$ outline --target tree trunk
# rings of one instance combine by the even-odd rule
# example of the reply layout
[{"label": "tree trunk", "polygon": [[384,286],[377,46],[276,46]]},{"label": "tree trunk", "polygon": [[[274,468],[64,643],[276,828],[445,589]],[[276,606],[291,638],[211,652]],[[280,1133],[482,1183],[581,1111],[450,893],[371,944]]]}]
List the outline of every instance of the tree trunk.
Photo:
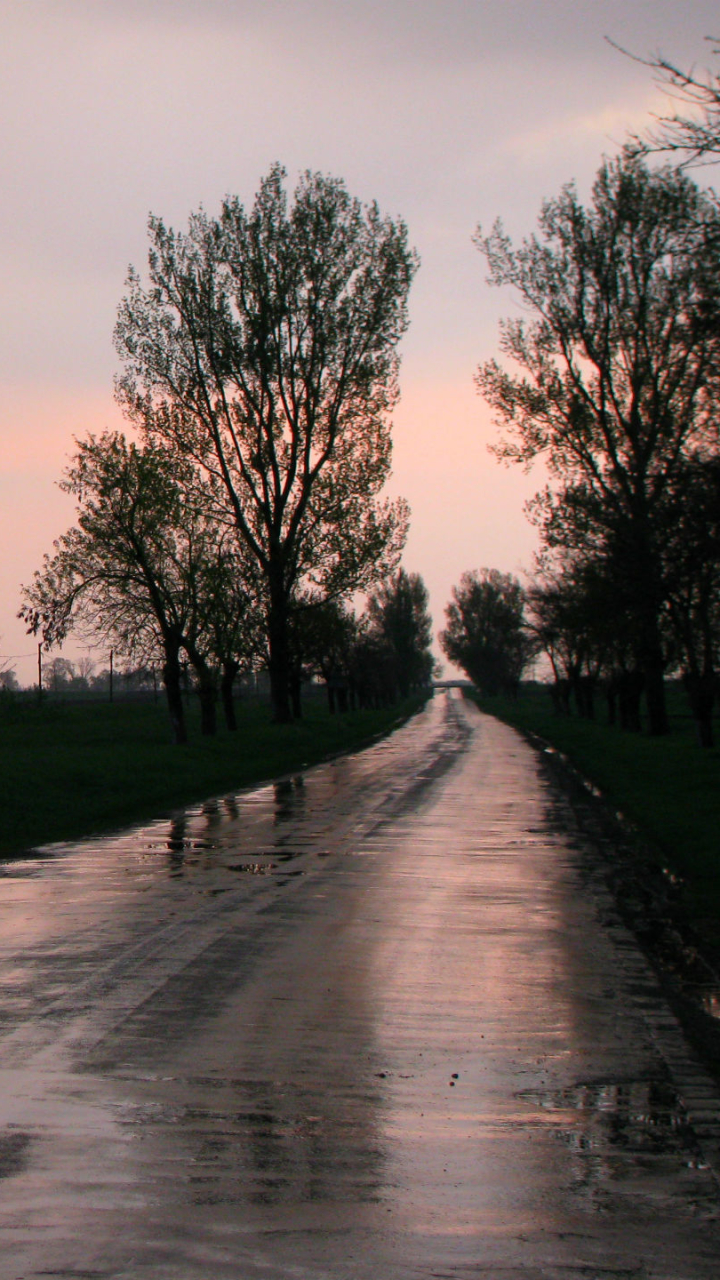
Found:
[{"label": "tree trunk", "polygon": [[562,677],[556,677],[554,684],[549,687],[555,713],[569,716],[570,712],[570,699],[571,685],[569,679]]},{"label": "tree trunk", "polygon": [[181,668],[178,649],[174,652],[166,652],[166,660],[162,671],[168,706],[174,744],[181,745],[187,743],[187,732],[181,682]]},{"label": "tree trunk", "polygon": [[643,669],[645,677],[645,689],[649,731],[651,735],[658,736],[668,733],[669,725],[666,707],[664,679],[664,664],[661,653],[657,652],[646,656],[643,665]]},{"label": "tree trunk", "polygon": [[644,683],[644,678],[641,672],[634,670],[630,671],[623,671],[618,680],[618,691],[621,727],[632,732],[640,732],[641,728],[640,702]]},{"label": "tree trunk", "polygon": [[290,654],[287,594],[281,582],[271,576],[269,593],[270,599],[268,618],[269,670],[272,711],[273,723],[289,723],[292,719],[290,700]]},{"label": "tree trunk", "polygon": [[201,711],[201,732],[203,736],[214,736],[217,731],[217,723],[216,702],[217,692],[214,680],[210,672],[198,673],[198,693]]},{"label": "tree trunk", "polygon": [[595,703],[594,698],[595,684],[594,677],[588,674],[578,677],[578,682],[577,693],[581,700],[581,705],[580,714],[585,718],[591,720],[595,720]]},{"label": "tree trunk", "polygon": [[635,565],[637,576],[635,580],[637,630],[637,663],[644,677],[649,733],[654,736],[664,735],[670,730],[666,707],[664,680],[665,666],[659,620],[663,596],[662,586],[658,581],[658,556],[647,534],[643,534],[637,546]]},{"label": "tree trunk", "polygon": [[220,684],[221,699],[224,717],[227,729],[233,732],[237,731],[237,724],[233,694],[233,686],[235,677],[239,669],[239,663],[225,663],[223,669]]},{"label": "tree trunk", "polygon": [[608,679],[605,690],[605,694],[608,714],[608,725],[613,727],[616,723],[616,708],[617,686],[615,677],[613,673]]},{"label": "tree trunk", "polygon": [[301,676],[297,673],[292,671],[290,681],[290,691],[293,719],[298,720],[302,718],[301,689]]},{"label": "tree trunk", "polygon": [[190,661],[198,681],[198,693],[201,711],[201,733],[205,736],[214,736],[217,731],[217,715],[216,711],[217,691],[215,674],[206,661],[202,653],[196,648],[194,643],[186,638],[184,644]]},{"label": "tree trunk", "polygon": [[716,678],[714,673],[703,675],[691,673],[686,673],[683,678],[684,683],[696,729],[699,745],[704,748],[714,747],[713,712],[716,689]]}]

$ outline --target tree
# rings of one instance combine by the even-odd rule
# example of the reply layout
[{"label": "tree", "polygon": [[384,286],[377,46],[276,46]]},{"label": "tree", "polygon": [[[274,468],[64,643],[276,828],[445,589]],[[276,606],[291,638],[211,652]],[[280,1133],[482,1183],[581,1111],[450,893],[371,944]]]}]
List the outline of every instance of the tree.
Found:
[{"label": "tree", "polygon": [[380,585],[368,600],[367,613],[370,631],[388,649],[395,687],[401,698],[406,698],[411,690],[428,684],[432,675],[433,659],[430,648],[432,635],[432,619],[428,609],[428,592],[420,575],[400,568],[396,574]]},{"label": "tree", "polygon": [[509,434],[495,450],[501,458],[528,464],[543,457],[552,480],[533,506],[545,546],[603,555],[609,547],[622,566],[638,665],[643,672],[651,733],[667,731],[663,678],[661,543],[663,498],[684,454],[695,447],[715,448],[719,337],[718,331],[720,216],[714,202],[682,173],[668,167],[654,172],[627,152],[600,167],[589,209],[582,208],[572,185],[542,207],[540,232],[515,249],[499,223],[487,239],[478,230],[477,243],[489,263],[491,284],[512,284],[534,317],[504,323],[501,348],[521,370],[520,376],[491,361],[480,367],[477,384]]},{"label": "tree", "polygon": [[684,461],[669,495],[666,508],[666,537],[663,553],[667,616],[674,646],[674,658],[681,670],[701,747],[711,747],[714,743],[712,713],[716,697],[720,656],[720,457],[694,456]]},{"label": "tree", "polygon": [[91,679],[94,674],[96,667],[96,662],[88,656],[78,659],[76,664],[77,670],[77,674],[83,688],[89,688]]},{"label": "tree", "polygon": [[607,694],[610,721],[614,723],[616,701],[620,704],[621,725],[625,728],[639,730],[641,726],[640,707],[643,679],[635,667],[627,619],[628,603],[611,557],[589,559],[561,554],[553,558],[541,557],[538,573],[527,592],[532,627],[540,645],[549,657],[555,678],[554,696],[558,708],[568,712],[572,693],[579,715],[594,719],[594,693],[602,678]]},{"label": "tree", "polygon": [[448,659],[460,667],[484,694],[494,695],[500,692],[515,693],[523,672],[535,654],[536,648],[525,623],[525,594],[520,583],[514,576],[491,569],[463,573],[459,587],[453,588],[452,599],[446,609],[447,626],[440,634],[440,643]]},{"label": "tree", "polygon": [[186,651],[198,676],[203,732],[212,733],[215,726],[215,685],[211,636],[212,604],[219,599],[225,613],[232,606],[244,616],[248,610],[236,558],[232,578],[222,576],[223,594],[214,595],[223,554],[223,532],[192,499],[199,493],[191,464],[173,459],[171,471],[167,454],[158,446],[130,444],[120,433],[109,433],[82,441],[61,485],[78,499],[78,523],[62,536],[29,587],[23,590],[24,603],[19,613],[33,634],[41,634],[46,648],[63,642],[71,628],[83,626],[125,655],[152,661],[159,652],[174,738],[179,744],[187,738],[182,693],[182,650]]},{"label": "tree", "polygon": [[247,213],[236,197],[225,199],[218,219],[201,212],[192,215],[187,233],[177,233],[150,218],[149,286],[132,270],[116,327],[116,344],[125,366],[118,397],[144,434],[200,467],[224,519],[231,518],[241,545],[253,559],[262,578],[274,719],[290,719],[290,617],[298,594],[337,600],[367,588],[395,567],[405,539],[408,515],[405,503],[383,501],[379,495],[389,473],[391,450],[389,415],[398,396],[398,344],[407,324],[407,293],[417,265],[403,222],[381,217],[375,203],[364,209],[339,180],[308,172],[300,179],[290,208],[284,188],[284,170],[276,164],[262,182],[252,210]]},{"label": "tree", "polygon": [[358,634],[358,623],[354,614],[340,602],[330,600],[297,608],[292,619],[292,638],[293,664],[298,685],[302,676],[320,675],[326,683],[329,712],[347,712],[351,690],[351,670],[354,648]]},{"label": "tree", "polygon": [[44,674],[47,687],[54,692],[67,691],[76,677],[76,669],[75,664],[61,657],[57,657],[46,664]]},{"label": "tree", "polygon": [[220,669],[220,693],[226,726],[231,731],[236,731],[237,725],[233,694],[235,678],[241,674],[247,674],[266,664],[266,649],[261,605],[261,590],[254,567],[242,553],[229,529],[224,529],[203,565],[199,583],[202,592],[197,599],[197,631],[199,635],[198,651],[202,653],[206,648]]},{"label": "tree", "polygon": [[[658,125],[644,136],[634,136],[632,150],[637,154],[648,154],[654,152],[668,152],[679,158],[680,164],[715,163],[720,153],[720,76],[709,71],[697,75],[694,69],[686,72],[660,54],[646,60],[629,55],[653,71],[657,79],[681,105],[680,110],[669,116],[659,118]],[[707,37],[714,54],[720,53],[720,40]]]},{"label": "tree", "polygon": [[579,715],[594,719],[593,691],[599,676],[605,654],[597,634],[597,616],[592,596],[571,566],[564,566],[559,572],[545,574],[532,583],[528,591],[532,625],[540,645],[549,658],[555,679],[554,695],[557,705],[567,712],[571,692],[574,696]]}]

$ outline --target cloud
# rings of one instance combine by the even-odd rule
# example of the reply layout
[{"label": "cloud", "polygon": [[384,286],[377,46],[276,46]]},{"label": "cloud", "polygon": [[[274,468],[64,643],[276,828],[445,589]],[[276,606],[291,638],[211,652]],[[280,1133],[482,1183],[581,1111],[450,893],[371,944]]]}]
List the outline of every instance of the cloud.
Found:
[{"label": "cloud", "polygon": [[564,116],[553,116],[538,126],[523,130],[502,140],[503,152],[512,154],[522,161],[546,164],[558,155],[569,156],[568,148],[574,149],[579,146],[586,149],[591,142],[598,159],[604,151],[616,152],[633,132],[643,132],[653,114],[660,114],[664,109],[665,96],[651,89],[631,93],[624,101],[600,105],[594,111],[572,110]]}]

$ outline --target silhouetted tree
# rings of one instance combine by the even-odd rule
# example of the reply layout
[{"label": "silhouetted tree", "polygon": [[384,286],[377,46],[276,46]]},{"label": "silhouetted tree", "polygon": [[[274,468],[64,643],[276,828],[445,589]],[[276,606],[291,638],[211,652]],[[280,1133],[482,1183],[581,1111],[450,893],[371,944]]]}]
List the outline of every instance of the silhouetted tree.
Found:
[{"label": "silhouetted tree", "polygon": [[203,733],[214,733],[216,692],[210,619],[214,602],[227,609],[229,599],[244,618],[248,606],[239,575],[223,576],[223,592],[214,595],[222,550],[223,533],[193,501],[193,469],[188,463],[170,468],[166,452],[156,447],[129,444],[122,435],[109,433],[82,442],[61,486],[78,499],[78,523],[56,542],[56,549],[23,593],[24,601],[20,614],[33,634],[41,634],[46,648],[62,643],[70,630],[79,625],[102,637],[120,653],[145,659],[162,654],[163,676],[175,741],[184,742],[187,736],[182,695],[182,651],[187,652],[198,678]]},{"label": "silhouetted tree", "polygon": [[262,182],[253,209],[248,213],[236,198],[227,198],[215,220],[202,211],[192,216],[187,233],[175,233],[155,217],[150,220],[149,286],[132,270],[116,327],[116,343],[126,369],[118,387],[121,401],[144,435],[201,467],[225,518],[231,518],[243,548],[254,560],[262,578],[274,719],[290,719],[290,616],[298,596],[310,592],[323,599],[341,598],[370,586],[395,567],[406,535],[407,509],[403,502],[382,501],[379,494],[389,474],[391,449],[389,414],[397,399],[398,344],[407,324],[406,298],[417,264],[402,222],[382,217],[374,204],[364,209],[337,179],[307,172],[299,181],[290,209],[283,185],[284,171],[276,164]]},{"label": "silhouetted tree", "polygon": [[[633,141],[633,151],[640,154],[655,152],[667,152],[678,158],[681,165],[702,162],[714,163],[720,154],[720,76],[707,70],[698,74],[694,68],[686,71],[670,60],[660,55],[645,59],[629,55],[653,71],[657,79],[680,104],[680,109],[673,114],[659,119],[658,124],[644,135],[636,135]],[[720,40],[706,36],[712,53],[720,54]]]},{"label": "silhouetted tree", "polygon": [[628,624],[628,604],[611,556],[589,559],[578,556],[541,557],[539,571],[527,592],[531,624],[541,646],[549,657],[555,678],[554,699],[559,709],[569,712],[572,695],[580,716],[594,719],[594,694],[602,682],[607,696],[610,721],[614,723],[616,704],[620,705],[620,718],[624,728],[640,729],[640,700],[643,684],[642,677],[635,668],[631,634]]},{"label": "silhouetted tree", "polygon": [[198,600],[197,618],[201,652],[208,651],[219,670],[220,695],[226,727],[233,732],[237,729],[233,690],[236,679],[259,669],[266,663],[266,643],[261,588],[255,565],[242,555],[235,538],[226,530],[222,530],[212,554],[205,562],[199,584],[202,594]]},{"label": "silhouetted tree", "polygon": [[428,592],[420,575],[400,568],[395,575],[380,585],[368,599],[367,614],[370,632],[382,644],[386,645],[392,666],[394,685],[401,698],[407,697],[410,691],[429,684],[433,668],[433,659],[431,651],[432,619],[428,609]]},{"label": "silhouetted tree", "polygon": [[525,594],[520,583],[514,576],[491,569],[463,573],[459,586],[453,589],[453,597],[446,609],[447,626],[440,634],[440,642],[446,656],[464,671],[482,693],[492,695],[502,692],[515,693],[523,672],[536,653],[537,647],[526,625],[525,612]]},{"label": "silhouetted tree", "polygon": [[64,658],[57,657],[44,664],[44,678],[46,688],[56,693],[68,690],[76,678],[76,669],[74,663]]},{"label": "silhouetted tree", "polygon": [[666,506],[666,537],[663,549],[663,559],[667,615],[674,645],[674,659],[681,670],[701,746],[710,747],[714,741],[712,716],[717,690],[720,655],[720,457],[696,457],[684,461],[675,478]]},{"label": "silhouetted tree", "polygon": [[535,318],[509,321],[503,325],[502,349],[522,371],[521,376],[492,361],[479,368],[478,385],[509,434],[496,450],[500,457],[527,465],[543,457],[552,481],[536,501],[533,510],[546,546],[587,553],[609,538],[617,555],[620,547],[636,660],[643,673],[651,733],[667,731],[663,678],[665,660],[660,623],[664,600],[661,560],[663,498],[684,454],[703,443],[715,446],[719,338],[720,278],[717,271],[720,219],[716,204],[682,173],[668,168],[653,172],[626,153],[599,169],[590,208],[582,208],[572,185],[542,207],[540,232],[515,249],[498,222],[490,237],[476,239],[489,264],[491,283],[513,285]]},{"label": "silhouetted tree", "polygon": [[350,669],[350,688],[360,708],[376,708],[390,706],[397,697],[396,673],[393,653],[387,641],[370,626],[366,614],[359,621],[357,634],[352,647]]},{"label": "silhouetted tree", "polygon": [[291,629],[291,645],[297,680],[320,675],[325,682],[330,713],[348,711],[351,690],[351,670],[354,646],[358,633],[358,624],[355,616],[343,603],[332,601],[306,601],[294,610]]}]

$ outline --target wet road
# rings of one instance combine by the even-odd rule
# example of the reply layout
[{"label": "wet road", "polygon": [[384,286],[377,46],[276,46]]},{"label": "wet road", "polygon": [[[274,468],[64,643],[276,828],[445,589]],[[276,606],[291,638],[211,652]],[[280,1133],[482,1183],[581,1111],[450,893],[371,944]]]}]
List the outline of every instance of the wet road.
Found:
[{"label": "wet road", "polygon": [[514,732],[453,697],[439,696],[409,725],[367,752],[113,839],[57,848],[0,869],[0,1277],[121,1277],[190,1280],[451,1280],[709,1280],[720,1275],[717,1162],[720,1108],[716,1091],[693,1060],[639,953],[618,921],[568,805],[545,777],[541,760]]}]

